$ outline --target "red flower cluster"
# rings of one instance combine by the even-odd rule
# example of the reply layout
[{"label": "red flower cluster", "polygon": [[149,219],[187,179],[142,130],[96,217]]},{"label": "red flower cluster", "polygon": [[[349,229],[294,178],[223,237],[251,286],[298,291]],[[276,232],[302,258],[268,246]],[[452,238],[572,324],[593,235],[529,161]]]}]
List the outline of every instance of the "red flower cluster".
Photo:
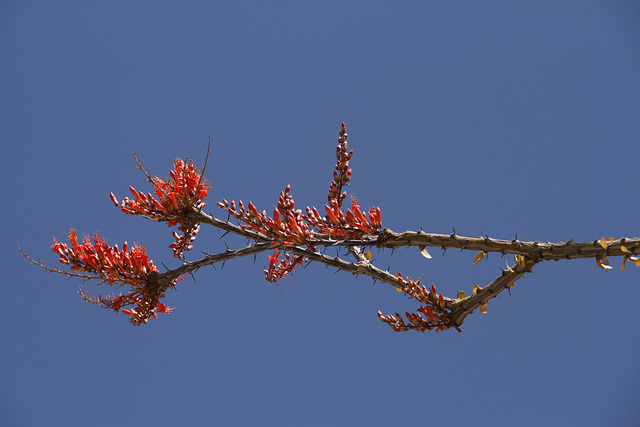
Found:
[{"label": "red flower cluster", "polygon": [[341,129],[339,133],[338,145],[336,147],[336,155],[337,161],[333,177],[334,178],[330,185],[328,200],[329,205],[333,206],[336,201],[339,208],[346,197],[346,192],[342,191],[343,186],[347,186],[350,180],[352,172],[349,168],[349,161],[353,154],[353,150],[347,152],[347,140],[348,136],[346,132],[346,127],[344,122],[342,122]]},{"label": "red flower cluster", "polygon": [[445,301],[442,293],[438,294],[434,284],[429,292],[425,286],[421,286],[409,277],[405,281],[398,272],[398,279],[406,286],[401,290],[410,296],[426,305],[420,307],[416,313],[405,312],[408,322],[407,324],[399,313],[395,313],[395,316],[391,315],[384,315],[378,310],[378,316],[380,320],[388,324],[394,331],[399,332],[406,331],[411,329],[421,332],[434,329],[438,332],[444,330],[449,329],[451,326],[445,307]]},{"label": "red flower cluster", "polygon": [[123,249],[119,250],[118,246],[111,247],[106,244],[106,240],[97,234],[93,238],[93,243],[87,235],[80,244],[75,229],[70,229],[68,239],[71,244],[71,249],[67,244],[58,242],[54,237],[53,252],[60,255],[60,262],[71,266],[71,271],[82,271],[95,274],[110,283],[117,281],[122,281],[130,283],[139,283],[143,284],[147,282],[150,274],[158,271],[147,255],[145,248],[137,244],[133,248],[129,248],[127,241],[123,245]]},{"label": "red flower cluster", "polygon": [[358,239],[366,234],[375,235],[379,233],[381,228],[381,212],[379,208],[371,207],[368,213],[368,218],[362,211],[355,197],[351,198],[352,208],[347,210],[345,215],[339,208],[339,204],[335,199],[333,202],[333,208],[325,204],[326,217],[321,217],[316,208],[307,208],[308,222],[319,228],[319,232],[347,239]]},{"label": "red flower cluster", "polygon": [[[137,326],[147,323],[149,319],[153,319],[157,318],[157,313],[171,314],[173,308],[168,307],[163,303],[158,302],[159,298],[162,298],[166,295],[163,293],[159,293],[156,298],[146,299],[139,298],[135,300],[136,308],[128,309],[122,309],[122,313],[131,316],[130,322]],[[127,298],[131,300],[131,295],[124,295],[119,298],[125,297],[125,302]]]},{"label": "red flower cluster", "polygon": [[[295,203],[290,193],[291,188],[289,184],[280,195],[277,207],[273,212],[273,217],[268,217],[266,211],[259,212],[250,200],[246,207],[243,202],[228,201],[225,199],[217,204],[232,216],[246,224],[241,226],[246,229],[252,229],[277,242],[282,246],[298,246],[305,245],[314,251],[313,239],[316,232],[345,239],[358,239],[367,234],[376,235],[382,230],[380,208],[370,208],[368,215],[364,214],[356,199],[352,197],[352,207],[344,213],[339,209],[347,194],[341,190],[349,183],[352,172],[349,168],[349,161],[353,154],[353,150],[347,152],[347,139],[346,128],[343,121],[335,153],[337,160],[328,196],[329,205],[325,205],[326,216],[321,216],[315,207],[306,207],[307,215],[303,215],[301,210],[295,210]],[[289,258],[279,261],[274,251],[274,256],[270,258],[270,268],[265,271],[267,280],[274,282],[292,271],[298,265],[303,263],[303,259],[291,262]]]},{"label": "red flower cluster", "polygon": [[293,272],[296,267],[303,264],[305,261],[304,257],[298,255],[292,258],[287,252],[283,260],[278,259],[283,252],[274,249],[272,256],[268,256],[269,262],[270,260],[269,268],[264,270],[266,280],[273,283],[277,282],[280,279]]},{"label": "red flower cluster", "polygon": [[289,184],[285,190],[281,192],[277,207],[273,213],[273,217],[268,217],[265,210],[260,214],[250,200],[246,209],[243,202],[239,200],[237,208],[234,199],[230,203],[225,199],[217,205],[227,211],[235,218],[246,223],[242,227],[246,229],[250,228],[262,234],[279,242],[284,246],[301,245],[306,244],[309,240],[313,238],[314,231],[310,229],[307,223],[307,218],[302,214],[301,210],[295,210],[295,203],[290,193],[291,187]]},{"label": "red flower cluster", "polygon": [[110,196],[115,206],[120,207],[125,214],[136,215],[142,215],[150,219],[158,221],[167,221],[169,226],[180,224],[179,229],[184,235],[172,232],[176,242],[169,246],[174,250],[174,257],[178,258],[182,256],[183,252],[192,249],[191,243],[194,241],[199,230],[199,224],[189,221],[187,217],[192,208],[201,209],[206,205],[203,201],[211,187],[191,161],[186,162],[179,158],[174,161],[174,170],[170,171],[171,180],[164,181],[155,176],[151,181],[154,186],[157,199],[150,193],[145,194],[130,186],[130,190],[135,199],[126,198],[120,203],[112,192]]},{"label": "red flower cluster", "polygon": [[[135,309],[123,309],[122,312],[131,316],[130,321],[137,325],[146,323],[148,319],[157,317],[156,312],[170,313],[171,309],[158,301],[164,296],[163,292],[168,286],[158,288],[150,285],[151,279],[158,275],[158,270],[148,256],[144,247],[136,243],[131,249],[126,241],[120,251],[117,245],[108,246],[105,239],[97,234],[91,239],[87,236],[80,242],[74,229],[70,229],[68,237],[71,247],[64,243],[60,243],[55,239],[51,249],[60,256],[60,262],[69,265],[72,271],[93,274],[102,279],[104,283],[121,286],[127,285],[131,286],[131,291],[127,295],[111,296],[89,296],[81,290],[81,294],[87,302],[118,311],[126,306],[136,305]],[[91,276],[81,276],[89,279]]]}]

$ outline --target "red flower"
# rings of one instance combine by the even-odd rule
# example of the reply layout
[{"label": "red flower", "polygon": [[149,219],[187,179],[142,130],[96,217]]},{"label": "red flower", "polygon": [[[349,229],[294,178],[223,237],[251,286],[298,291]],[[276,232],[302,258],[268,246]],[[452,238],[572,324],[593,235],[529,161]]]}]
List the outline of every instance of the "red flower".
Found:
[{"label": "red flower", "polygon": [[[129,286],[130,290],[127,294],[116,296],[89,296],[81,290],[81,295],[87,302],[117,311],[121,311],[131,317],[130,321],[136,325],[146,323],[148,319],[157,317],[156,312],[170,314],[172,309],[158,301],[164,297],[164,289],[174,286],[175,282],[159,286],[151,281],[158,275],[158,270],[148,256],[144,247],[138,244],[130,247],[126,241],[120,250],[117,245],[108,246],[105,239],[97,234],[92,239],[86,236],[79,242],[75,229],[70,229],[68,239],[71,247],[54,239],[51,250],[60,256],[60,262],[69,265],[74,275],[89,279],[92,275],[110,285],[117,283],[119,287]],[[129,309],[124,306],[136,306]]]},{"label": "red flower", "polygon": [[174,161],[174,170],[170,171],[171,180],[167,181],[155,177],[151,180],[155,188],[155,198],[150,192],[146,195],[130,186],[130,191],[134,199],[125,198],[120,204],[112,192],[110,195],[112,202],[126,214],[135,215],[142,215],[157,221],[167,221],[168,225],[172,226],[180,224],[179,230],[184,234],[180,235],[174,232],[175,242],[170,246],[174,252],[174,257],[180,258],[184,252],[192,249],[191,244],[195,239],[200,226],[186,219],[191,209],[201,209],[206,205],[203,201],[211,187],[191,161],[186,162],[179,158]]},{"label": "red flower", "polygon": [[101,278],[140,283],[148,280],[150,274],[158,271],[146,253],[146,249],[142,246],[137,244],[129,250],[126,241],[120,251],[117,245],[112,247],[108,246],[105,239],[97,234],[93,237],[93,241],[86,235],[80,245],[75,229],[70,229],[68,239],[71,244],[71,249],[64,243],[59,243],[55,238],[51,250],[59,255],[61,263],[70,265],[72,271],[83,271],[95,274]]}]

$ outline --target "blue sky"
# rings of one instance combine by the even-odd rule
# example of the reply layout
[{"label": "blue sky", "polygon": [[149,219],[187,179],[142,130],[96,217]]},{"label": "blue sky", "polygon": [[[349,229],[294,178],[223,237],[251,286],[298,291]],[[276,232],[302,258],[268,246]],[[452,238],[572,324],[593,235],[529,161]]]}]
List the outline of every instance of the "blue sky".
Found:
[{"label": "blue sky", "polygon": [[[54,2],[4,1],[0,7],[0,133],[4,154],[5,206],[2,257],[0,425],[108,425],[139,422],[157,425],[405,425],[411,423],[450,425],[631,425],[639,416],[640,379],[637,302],[640,297],[640,268],[605,271],[589,260],[543,263],[488,307],[488,313],[468,316],[463,333],[395,333],[377,319],[376,313],[414,310],[417,306],[390,287],[313,264],[281,282],[283,291],[262,279],[267,258],[233,260],[185,280],[166,299],[176,312],[135,329],[123,315],[85,305],[75,292],[78,282],[44,274],[19,256],[15,243],[53,266],[52,237],[64,238],[70,227],[91,234],[99,230],[111,243],[141,242],[157,265],[178,266],[167,246],[173,240],[167,226],[121,214],[108,200],[110,191],[123,198],[131,185],[148,191],[130,156],[133,148],[155,174],[164,177],[177,156],[202,161],[211,135],[209,211],[224,218],[215,202],[223,198],[251,200],[261,209],[271,210],[287,183],[299,207],[324,204],[335,159],[335,146],[340,123],[345,121],[354,153],[351,191],[364,206],[380,206],[385,227],[465,235],[547,241],[587,241],[602,237],[638,237],[637,163],[640,156],[640,8],[636,2],[613,1],[375,2]],[[448,296],[493,281],[506,261],[494,255],[473,266],[474,253],[450,251],[427,261],[414,249],[373,253],[380,266],[433,283]],[[225,249],[217,231],[203,228],[189,257]],[[244,240],[225,238],[232,248],[244,246]]]}]

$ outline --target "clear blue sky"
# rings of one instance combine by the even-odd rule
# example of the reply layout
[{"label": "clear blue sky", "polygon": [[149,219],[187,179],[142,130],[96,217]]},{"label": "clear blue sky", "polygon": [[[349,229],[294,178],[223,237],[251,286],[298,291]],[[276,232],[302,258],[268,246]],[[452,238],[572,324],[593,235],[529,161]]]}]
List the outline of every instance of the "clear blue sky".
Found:
[{"label": "clear blue sky", "polygon": [[[209,135],[214,145],[207,177],[212,183],[208,209],[223,217],[215,202],[223,198],[251,200],[261,209],[273,209],[280,191],[289,183],[299,206],[324,204],[334,163],[337,132],[344,119],[354,151],[350,189],[364,206],[381,206],[383,225],[399,232],[406,229],[476,236],[483,232],[495,238],[554,241],[640,236],[638,185],[640,142],[640,5],[630,1],[372,2],[166,2],[4,1],[0,6],[0,133],[4,189],[0,375],[0,424],[8,426],[109,426],[134,423],[157,425],[389,426],[410,424],[520,426],[583,425],[632,425],[640,416],[639,268],[604,271],[588,260],[545,263],[488,306],[488,313],[468,316],[463,333],[395,333],[377,319],[376,312],[403,312],[418,307],[388,286],[313,265],[282,281],[283,291],[262,279],[266,257],[234,260],[185,280],[166,299],[176,312],[136,329],[121,315],[81,303],[76,281],[44,274],[18,255],[16,243],[53,266],[58,260],[49,250],[53,235],[64,239],[70,226],[87,233],[101,232],[112,243],[140,241],[158,265],[178,266],[167,246],[173,240],[167,226],[120,214],[107,195],[127,196],[129,184],[148,191],[130,156],[132,147],[155,174],[164,177],[177,156],[202,160]],[[474,267],[472,253],[450,251],[427,262],[415,249],[373,254],[382,267],[418,278],[450,295],[493,281],[506,261],[494,255]],[[204,228],[189,256],[225,250],[217,232]],[[243,239],[227,238],[230,248],[242,247]]]}]

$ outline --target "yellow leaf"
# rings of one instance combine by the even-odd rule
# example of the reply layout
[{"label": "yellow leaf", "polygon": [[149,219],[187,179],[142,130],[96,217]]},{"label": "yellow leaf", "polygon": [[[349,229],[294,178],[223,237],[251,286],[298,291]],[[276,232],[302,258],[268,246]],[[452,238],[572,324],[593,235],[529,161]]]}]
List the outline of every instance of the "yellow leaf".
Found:
[{"label": "yellow leaf", "polygon": [[621,265],[621,271],[624,272],[625,266],[627,259],[626,255],[625,257],[623,257]]},{"label": "yellow leaf", "polygon": [[608,238],[607,240],[611,242],[615,240],[613,237]]},{"label": "yellow leaf", "polygon": [[404,291],[400,288],[396,287],[397,292],[401,292]]},{"label": "yellow leaf", "polygon": [[637,267],[638,265],[640,268],[640,260],[639,260],[635,262]]},{"label": "yellow leaf", "polygon": [[488,306],[488,302],[484,302],[486,303],[480,305],[479,307],[479,311],[484,314],[488,313],[486,307]]},{"label": "yellow leaf", "polygon": [[473,294],[476,294],[480,287],[476,284],[474,284],[473,289]]},{"label": "yellow leaf", "polygon": [[460,290],[459,292],[458,290],[457,297],[459,299],[464,299],[466,295],[464,291]]},{"label": "yellow leaf", "polygon": [[623,245],[620,246],[622,252],[629,253],[631,252]]},{"label": "yellow leaf", "polygon": [[421,245],[419,246],[420,252],[425,258],[429,259],[433,258],[432,257],[427,250],[425,246]]},{"label": "yellow leaf", "polygon": [[368,251],[364,253],[364,258],[369,261],[371,260],[372,256],[372,255],[371,251]]},{"label": "yellow leaf", "polygon": [[566,243],[568,244],[573,243],[573,239],[572,237],[568,239]]},{"label": "yellow leaf", "polygon": [[475,264],[482,260],[485,256],[485,252],[483,250],[476,255],[474,259],[473,264]]},{"label": "yellow leaf", "polygon": [[606,239],[603,237],[601,237],[600,241],[600,245],[605,249],[606,249],[608,245],[607,244]]}]

